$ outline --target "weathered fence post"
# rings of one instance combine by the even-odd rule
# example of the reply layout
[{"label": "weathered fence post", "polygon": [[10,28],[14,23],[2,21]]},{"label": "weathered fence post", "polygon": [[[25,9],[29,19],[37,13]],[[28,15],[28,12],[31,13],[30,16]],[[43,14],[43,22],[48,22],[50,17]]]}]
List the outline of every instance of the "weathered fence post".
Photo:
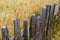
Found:
[{"label": "weathered fence post", "polygon": [[59,6],[59,11],[60,9],[60,4]]},{"label": "weathered fence post", "polygon": [[9,35],[7,26],[5,26],[1,29],[2,31],[2,40],[9,40]]},{"label": "weathered fence post", "polygon": [[[43,34],[45,30],[45,25],[44,27],[45,24],[44,23],[46,19],[46,14],[47,16],[46,11],[46,7],[44,7],[43,9],[42,7],[42,12],[40,18],[38,18],[39,22],[36,23],[38,24],[37,27],[39,25],[40,26],[39,29],[39,40],[45,39],[43,37],[44,35]],[[45,35],[45,37],[46,37],[46,36]]]},{"label": "weathered fence post", "polygon": [[24,40],[28,40],[28,35],[27,24],[27,20],[25,18],[23,21],[24,33],[23,32],[24,37]]},{"label": "weathered fence post", "polygon": [[49,15],[51,8],[50,4],[49,6],[48,4],[45,9],[44,7],[42,10],[42,13],[40,17],[40,33],[39,31],[40,36],[40,40],[46,40],[47,36],[47,31],[46,33],[47,27],[47,26]]},{"label": "weathered fence post", "polygon": [[60,13],[60,4],[58,7],[58,13]]},{"label": "weathered fence post", "polygon": [[[54,14],[55,13],[51,14],[51,11],[52,6],[50,6],[49,11],[48,9],[49,15],[47,21],[46,29],[47,27],[46,32],[46,36],[47,36],[46,40],[49,40],[47,39],[51,40],[51,27],[52,23],[50,22],[54,21],[50,19],[53,18]],[[52,10],[54,12],[53,10],[54,8]]]},{"label": "weathered fence post", "polygon": [[38,16],[37,18],[36,25],[37,23],[36,32],[37,32],[41,31],[39,30],[40,28],[40,16]]},{"label": "weathered fence post", "polygon": [[55,10],[56,4],[53,4],[51,10],[50,19],[53,20]]},{"label": "weathered fence post", "polygon": [[36,40],[40,40],[39,34],[40,28],[40,16],[37,17],[36,26],[37,24],[36,29]]},{"label": "weathered fence post", "polygon": [[30,18],[30,38],[33,38],[31,39],[35,40],[36,32],[36,15],[34,14],[32,14]]},{"label": "weathered fence post", "polygon": [[51,9],[51,5],[46,5],[47,11],[48,16],[47,14],[46,26],[46,40],[48,39],[48,32],[49,24],[49,20]]},{"label": "weathered fence post", "polygon": [[21,40],[21,36],[20,29],[20,20],[18,18],[13,21],[14,23],[14,40]]},{"label": "weathered fence post", "polygon": [[47,27],[48,31],[48,39],[51,40],[53,40],[51,38],[52,34],[51,33],[52,29],[52,25],[54,18],[54,13],[56,5],[55,4],[51,6],[51,9],[48,22],[47,25],[48,29]]}]

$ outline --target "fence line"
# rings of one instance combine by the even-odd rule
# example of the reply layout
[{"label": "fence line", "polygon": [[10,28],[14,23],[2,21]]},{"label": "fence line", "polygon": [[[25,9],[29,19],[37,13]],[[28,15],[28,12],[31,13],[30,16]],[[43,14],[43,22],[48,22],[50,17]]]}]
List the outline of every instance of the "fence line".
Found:
[{"label": "fence line", "polygon": [[[2,28],[1,29],[2,36],[2,40],[52,40],[51,37],[52,33],[51,35],[52,28],[52,24],[54,19],[53,20],[54,16],[54,15],[56,4],[51,5],[49,4],[47,5],[45,6],[47,7],[42,8],[41,15],[41,16],[36,17],[36,15],[34,14],[31,15],[30,20],[30,26],[27,24],[27,20],[25,18],[23,21],[23,25],[24,29],[22,37],[21,34],[20,25],[20,21],[19,18],[16,18],[14,21],[13,19],[14,27],[14,36],[10,38],[9,36],[9,32],[7,26],[5,26]],[[29,30],[28,27],[28,25],[29,26]],[[59,8],[60,8],[60,7],[59,6]],[[28,34],[29,34],[29,35],[28,36]]]}]

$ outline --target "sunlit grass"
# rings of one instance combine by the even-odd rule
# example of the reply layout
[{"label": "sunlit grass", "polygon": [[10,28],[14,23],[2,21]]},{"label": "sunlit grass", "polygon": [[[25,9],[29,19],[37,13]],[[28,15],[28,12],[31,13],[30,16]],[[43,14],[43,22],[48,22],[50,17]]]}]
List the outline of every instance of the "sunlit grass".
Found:
[{"label": "sunlit grass", "polygon": [[[28,19],[28,23],[29,23],[29,19],[31,14],[37,12],[39,12],[42,7],[43,7],[48,3],[52,4],[53,2],[53,0],[45,0],[47,1],[43,0],[37,0],[39,1],[35,0],[19,0],[21,1],[17,0],[0,0],[0,28],[7,25],[9,29],[9,33],[11,34],[10,37],[11,35],[12,37],[14,28],[13,21],[15,18],[20,18],[20,25],[22,30],[23,28],[23,19],[26,18]],[[58,0],[55,1],[58,3]],[[0,37],[1,39],[1,35]]]}]

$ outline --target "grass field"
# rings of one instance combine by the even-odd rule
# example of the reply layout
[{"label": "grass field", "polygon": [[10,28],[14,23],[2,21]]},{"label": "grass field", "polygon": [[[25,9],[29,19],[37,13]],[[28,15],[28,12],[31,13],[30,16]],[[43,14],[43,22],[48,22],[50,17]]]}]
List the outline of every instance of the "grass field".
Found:
[{"label": "grass field", "polygon": [[[58,0],[54,1],[56,0],[37,0],[39,1],[35,0],[0,0],[0,28],[6,25],[7,25],[9,29],[9,33],[10,33],[12,37],[13,33],[13,29],[14,30],[13,26],[14,26],[13,24],[13,20],[16,18],[20,18],[20,21],[21,25],[20,23],[21,29],[23,29],[23,25],[22,27],[23,23],[22,20],[23,22],[23,18],[27,18],[28,20],[28,24],[29,22],[29,18],[31,14],[35,12],[39,12],[42,7],[49,3],[49,4],[53,4],[54,2],[58,3]],[[1,40],[1,36],[0,37]],[[11,29],[12,29],[12,30],[11,31]],[[1,32],[0,34],[1,35]]]}]

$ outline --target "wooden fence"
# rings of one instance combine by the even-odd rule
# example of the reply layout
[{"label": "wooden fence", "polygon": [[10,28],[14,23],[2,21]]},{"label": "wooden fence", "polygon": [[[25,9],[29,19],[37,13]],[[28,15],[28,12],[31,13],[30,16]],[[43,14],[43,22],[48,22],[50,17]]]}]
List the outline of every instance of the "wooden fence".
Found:
[{"label": "wooden fence", "polygon": [[30,20],[30,27],[27,23],[27,20],[25,18],[23,21],[23,25],[24,29],[22,37],[21,35],[20,24],[19,25],[20,21],[19,18],[17,18],[13,21],[14,25],[14,36],[10,38],[9,36],[9,32],[7,26],[3,26],[5,27],[1,28],[2,36],[2,40],[52,40],[51,36],[52,34],[51,33],[52,29],[52,25],[54,16],[54,12],[55,10],[56,4],[51,5],[49,4],[47,5],[45,6],[47,7],[42,8],[41,15],[36,17],[36,15],[34,14],[31,15]]}]

